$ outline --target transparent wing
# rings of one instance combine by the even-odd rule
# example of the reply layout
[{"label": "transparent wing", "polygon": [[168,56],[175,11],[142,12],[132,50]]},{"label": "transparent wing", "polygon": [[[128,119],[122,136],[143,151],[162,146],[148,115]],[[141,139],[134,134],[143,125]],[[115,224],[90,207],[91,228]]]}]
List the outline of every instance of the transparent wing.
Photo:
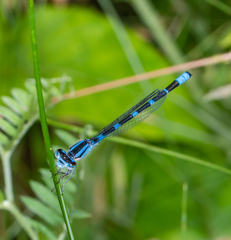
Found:
[{"label": "transparent wing", "polygon": [[[122,133],[128,130],[139,123],[153,112],[162,104],[165,99],[165,97],[164,96],[162,101],[162,98],[160,99],[148,108],[143,111],[135,117],[129,121],[107,136],[114,136]],[[161,91],[157,89],[143,99],[138,103],[123,114],[111,123],[102,129],[95,135],[90,139],[92,140],[106,131],[112,127],[117,123],[124,119],[128,116],[133,112],[143,105],[151,99],[158,95]],[[132,126],[132,122],[134,122],[133,124]]]},{"label": "transparent wing", "polygon": [[110,137],[118,135],[123,133],[127,131],[135,126],[141,122],[146,118],[149,116],[162,105],[166,98],[166,96],[163,97],[157,101],[152,105],[141,112],[129,121],[124,124],[113,132],[108,135],[107,137]]}]

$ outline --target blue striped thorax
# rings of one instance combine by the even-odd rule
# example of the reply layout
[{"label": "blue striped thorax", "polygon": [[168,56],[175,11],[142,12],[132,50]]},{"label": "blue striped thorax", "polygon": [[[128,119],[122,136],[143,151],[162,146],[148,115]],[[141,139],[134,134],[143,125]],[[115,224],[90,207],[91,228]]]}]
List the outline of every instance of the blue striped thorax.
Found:
[{"label": "blue striped thorax", "polygon": [[57,166],[60,168],[70,168],[68,169],[75,168],[76,166],[76,161],[80,160],[82,158],[87,155],[96,144],[92,141],[88,139],[85,139],[80,141],[74,145],[70,147],[68,152],[67,153],[63,150],[62,149],[58,149],[55,154],[55,156],[57,159]]},{"label": "blue striped thorax", "polygon": [[88,154],[95,145],[95,144],[92,140],[88,139],[84,139],[75,144],[69,148],[68,155],[70,157],[76,161],[80,160],[82,158]]}]

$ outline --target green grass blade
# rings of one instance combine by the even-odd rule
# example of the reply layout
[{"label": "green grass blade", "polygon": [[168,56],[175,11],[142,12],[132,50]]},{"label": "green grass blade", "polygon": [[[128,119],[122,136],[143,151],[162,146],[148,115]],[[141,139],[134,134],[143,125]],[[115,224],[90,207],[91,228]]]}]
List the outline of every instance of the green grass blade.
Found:
[{"label": "green grass blade", "polygon": [[117,138],[112,138],[111,141],[117,142],[123,144],[125,144],[131,146],[158,153],[166,155],[173,157],[175,157],[182,160],[187,161],[200,165],[208,167],[222,172],[231,175],[231,170],[230,170],[227,168],[220,166],[217,165],[201,159],[177,152],[154,146],[149,145],[145,143],[142,143],[137,141],[126,139],[119,137],[115,137]]},{"label": "green grass blade", "polygon": [[188,238],[186,238],[187,228],[187,199],[188,187],[188,183],[185,182],[183,185],[182,200],[182,207],[181,224],[181,234],[182,238],[180,239],[185,240]]},{"label": "green grass blade", "polygon": [[[98,0],[98,2],[106,14],[108,20],[114,31],[116,36],[119,41],[129,63],[133,71],[136,75],[145,72],[145,70],[139,57],[128,34],[126,29],[123,24],[123,23],[120,18],[113,6],[113,5],[110,1]],[[145,92],[149,91],[150,86],[151,87],[149,82],[141,82],[139,83],[143,90]]]},{"label": "green grass blade", "polygon": [[[35,28],[34,7],[34,1],[32,0],[28,0],[29,6],[30,22],[31,34],[32,50],[33,56],[34,70],[36,83],[36,87],[38,100],[39,110],[42,128],[43,136],[45,144],[46,151],[48,159],[52,173],[53,174],[57,173],[56,167],[53,155],[52,148],[49,135],[48,127],[46,121],[45,107],[44,106],[42,91],[41,80],[39,68],[38,58],[37,47],[36,32]],[[73,233],[65,202],[62,194],[62,190],[60,184],[56,184],[57,180],[58,182],[58,177],[54,175],[53,179],[56,190],[60,205],[63,216],[70,239],[74,239]]]},{"label": "green grass blade", "polygon": [[69,146],[74,145],[72,144],[78,141],[78,139],[68,132],[63,130],[55,130],[55,134],[65,143]]},{"label": "green grass blade", "polygon": [[207,2],[216,7],[222,11],[228,14],[229,15],[231,15],[231,7],[228,5],[220,1],[216,0],[206,0]]},{"label": "green grass blade", "polygon": [[[153,152],[154,152],[177,158],[186,161],[190,162],[210,168],[231,175],[231,171],[227,168],[220,166],[217,165],[204,160],[174,151],[154,146],[144,143],[139,142],[134,140],[127,139],[120,137],[113,137],[115,138],[111,138],[107,139],[107,140],[123,144],[130,146],[135,147]],[[70,131],[76,132],[80,132],[81,128],[73,126],[68,124],[64,124],[48,119],[48,124],[54,127],[61,128]]]},{"label": "green grass blade", "polygon": [[166,29],[163,26],[158,13],[155,9],[153,5],[149,0],[132,0],[131,2],[139,16],[149,28],[153,37],[158,43],[163,50],[170,61],[174,64],[178,64],[184,62],[184,57],[183,59],[182,54],[180,51],[173,42],[170,37],[167,33]]}]

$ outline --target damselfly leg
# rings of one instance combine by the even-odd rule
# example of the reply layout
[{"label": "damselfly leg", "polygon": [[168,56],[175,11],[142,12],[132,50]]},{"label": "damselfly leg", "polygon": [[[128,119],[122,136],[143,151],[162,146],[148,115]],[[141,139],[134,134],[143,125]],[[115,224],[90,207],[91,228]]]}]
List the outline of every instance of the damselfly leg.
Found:
[{"label": "damselfly leg", "polygon": [[[69,169],[65,172],[60,172],[61,169],[60,168],[57,172],[57,174],[52,175],[55,176],[60,173],[65,175],[61,176],[60,175],[58,182],[56,182],[56,184],[60,183],[62,180],[72,172],[71,176],[69,177],[65,183],[61,186],[62,190],[63,193],[63,187],[70,179],[73,175],[75,171],[75,169],[71,170]],[[55,187],[50,191],[53,192],[55,188]]]}]

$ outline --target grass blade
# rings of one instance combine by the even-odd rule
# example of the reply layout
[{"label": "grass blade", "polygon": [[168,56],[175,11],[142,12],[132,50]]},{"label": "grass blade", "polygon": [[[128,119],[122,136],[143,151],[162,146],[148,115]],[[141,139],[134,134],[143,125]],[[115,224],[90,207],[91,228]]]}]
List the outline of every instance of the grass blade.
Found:
[{"label": "grass blade", "polygon": [[149,0],[131,0],[132,4],[140,17],[148,27],[151,31],[151,33],[153,37],[158,43],[163,50],[170,61],[174,64],[178,64],[184,62],[184,57],[183,59],[182,54],[180,51],[173,42],[170,37],[167,33],[166,29],[162,26],[158,12],[154,8],[153,4],[151,4]]},{"label": "grass blade", "polygon": [[[28,0],[29,2],[30,25],[31,31],[32,50],[33,56],[34,70],[35,74],[36,86],[38,100],[39,110],[41,122],[44,141],[45,143],[46,151],[50,166],[52,173],[53,174],[58,173],[57,172],[53,155],[52,148],[49,135],[48,126],[47,126],[45,110],[43,99],[41,81],[38,59],[37,47],[36,32],[35,28],[34,7],[34,1],[32,0]],[[74,239],[70,221],[66,207],[60,184],[56,184],[57,180],[58,182],[58,177],[54,175],[53,179],[56,190],[60,205],[63,216],[70,239]]]},{"label": "grass blade", "polygon": [[181,224],[181,234],[182,238],[180,239],[185,240],[188,238],[186,238],[187,228],[187,197],[188,187],[188,183],[185,182],[183,185],[182,202],[182,207]]},{"label": "grass blade", "polygon": [[214,0],[205,0],[212,5],[213,5],[222,11],[229,15],[231,15],[231,8],[230,6],[226,4],[221,2],[222,1]]},{"label": "grass blade", "polygon": [[[114,31],[116,36],[119,41],[129,63],[135,75],[146,72],[139,57],[128,34],[119,16],[114,8],[112,3],[111,2],[111,1],[98,0],[98,2],[106,14],[108,20]],[[147,92],[150,87],[150,83],[146,82],[141,82],[139,83],[142,88],[144,92]]]},{"label": "grass blade", "polygon": [[[115,138],[111,138],[107,139],[107,140],[123,144],[130,146],[135,147],[153,152],[154,152],[177,158],[182,160],[187,161],[213,169],[231,175],[231,170],[227,168],[223,167],[201,159],[183,154],[182,153],[166,149],[154,146],[144,143],[133,140],[127,139],[120,137],[113,137]],[[81,128],[67,124],[64,124],[51,120],[48,119],[48,123],[54,127],[61,128],[70,131],[76,132],[80,132]]]}]

